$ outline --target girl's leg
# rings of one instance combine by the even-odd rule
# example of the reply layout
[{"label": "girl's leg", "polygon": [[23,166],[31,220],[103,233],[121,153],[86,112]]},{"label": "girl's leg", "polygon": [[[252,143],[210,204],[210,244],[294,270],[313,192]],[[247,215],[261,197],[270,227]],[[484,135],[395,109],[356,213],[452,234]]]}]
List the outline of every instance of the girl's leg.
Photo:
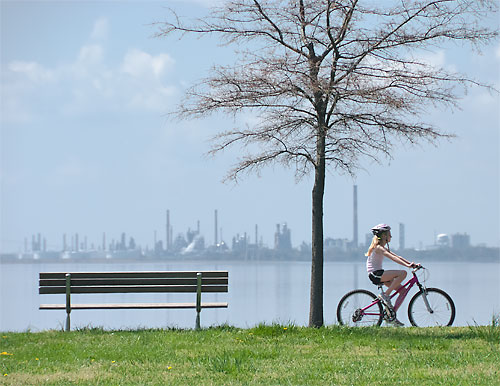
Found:
[{"label": "girl's leg", "polygon": [[381,278],[381,282],[383,282],[389,288],[385,292],[386,295],[390,295],[391,292],[397,289],[399,290],[401,286],[401,282],[406,278],[407,272],[403,270],[389,270],[384,272]]}]

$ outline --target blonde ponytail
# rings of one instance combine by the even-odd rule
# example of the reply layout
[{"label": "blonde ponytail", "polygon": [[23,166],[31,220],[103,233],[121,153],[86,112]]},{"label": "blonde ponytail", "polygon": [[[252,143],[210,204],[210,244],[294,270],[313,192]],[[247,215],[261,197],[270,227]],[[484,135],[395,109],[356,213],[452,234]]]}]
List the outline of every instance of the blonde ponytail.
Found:
[{"label": "blonde ponytail", "polygon": [[[366,257],[370,256],[374,249],[379,245],[380,245],[390,251],[388,242],[387,237],[388,232],[383,232],[385,233],[380,234],[380,236],[375,235],[372,240],[371,244],[368,250],[365,254]],[[387,247],[384,246],[387,245]]]},{"label": "blonde ponytail", "polygon": [[373,250],[379,244],[381,240],[379,237],[375,236],[374,236],[371,243],[370,248],[369,246],[367,253],[366,251],[365,256],[370,256]]}]

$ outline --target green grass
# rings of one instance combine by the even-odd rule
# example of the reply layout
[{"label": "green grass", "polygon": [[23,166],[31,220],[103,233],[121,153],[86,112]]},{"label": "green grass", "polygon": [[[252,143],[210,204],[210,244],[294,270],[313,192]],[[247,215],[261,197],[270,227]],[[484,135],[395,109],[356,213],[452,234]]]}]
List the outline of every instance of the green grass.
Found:
[{"label": "green grass", "polygon": [[347,328],[336,326],[314,329],[289,325],[262,325],[249,329],[242,329],[225,326],[204,329],[200,331],[168,329],[162,330],[110,331],[92,328],[69,332],[55,331],[15,333],[0,333],[0,385],[269,385],[500,385],[500,327],[497,321],[488,326],[433,328]]}]

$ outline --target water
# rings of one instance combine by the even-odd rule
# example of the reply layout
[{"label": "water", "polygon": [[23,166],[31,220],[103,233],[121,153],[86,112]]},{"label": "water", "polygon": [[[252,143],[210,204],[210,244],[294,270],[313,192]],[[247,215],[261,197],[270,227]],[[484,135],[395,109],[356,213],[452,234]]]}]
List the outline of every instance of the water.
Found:
[{"label": "water", "polygon": [[[297,325],[308,325],[309,308],[310,262],[217,262],[174,262],[80,263],[0,263],[0,331],[34,331],[64,328],[65,311],[39,310],[39,303],[64,303],[64,295],[38,295],[38,273],[44,271],[107,271],[190,270],[229,270],[229,294],[203,294],[203,301],[226,301],[230,304],[228,309],[204,309],[201,314],[202,327],[226,323],[239,327],[251,327],[261,323],[293,323]],[[481,325],[490,324],[493,316],[500,314],[500,263],[466,263],[437,262],[424,264],[429,270],[427,286],[441,288],[450,294],[455,303],[457,311],[454,326]],[[72,328],[87,327],[103,327],[107,329],[178,327],[194,328],[195,310],[186,310],[81,310],[72,312]],[[366,276],[364,263],[341,263],[325,263],[324,308],[325,325],[336,323],[336,306],[343,294],[355,288],[366,288],[376,293],[376,287],[371,284]],[[72,301],[84,303],[97,302],[177,302],[194,301],[195,294],[113,294],[93,295],[72,295]],[[406,312],[408,303],[415,290],[413,288],[398,314],[400,320],[409,326]],[[386,263],[385,269],[396,268]]]}]

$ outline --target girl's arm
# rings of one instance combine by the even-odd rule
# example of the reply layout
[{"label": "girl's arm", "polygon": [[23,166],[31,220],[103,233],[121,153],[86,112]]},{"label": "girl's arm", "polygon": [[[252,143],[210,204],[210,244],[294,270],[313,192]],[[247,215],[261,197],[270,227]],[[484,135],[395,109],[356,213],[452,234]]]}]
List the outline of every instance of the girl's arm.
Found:
[{"label": "girl's arm", "polygon": [[410,262],[401,256],[394,254],[396,253],[391,252],[384,248],[382,248],[383,250],[383,254],[386,258],[387,257],[395,262],[408,268],[412,268],[415,264],[416,263]]}]

